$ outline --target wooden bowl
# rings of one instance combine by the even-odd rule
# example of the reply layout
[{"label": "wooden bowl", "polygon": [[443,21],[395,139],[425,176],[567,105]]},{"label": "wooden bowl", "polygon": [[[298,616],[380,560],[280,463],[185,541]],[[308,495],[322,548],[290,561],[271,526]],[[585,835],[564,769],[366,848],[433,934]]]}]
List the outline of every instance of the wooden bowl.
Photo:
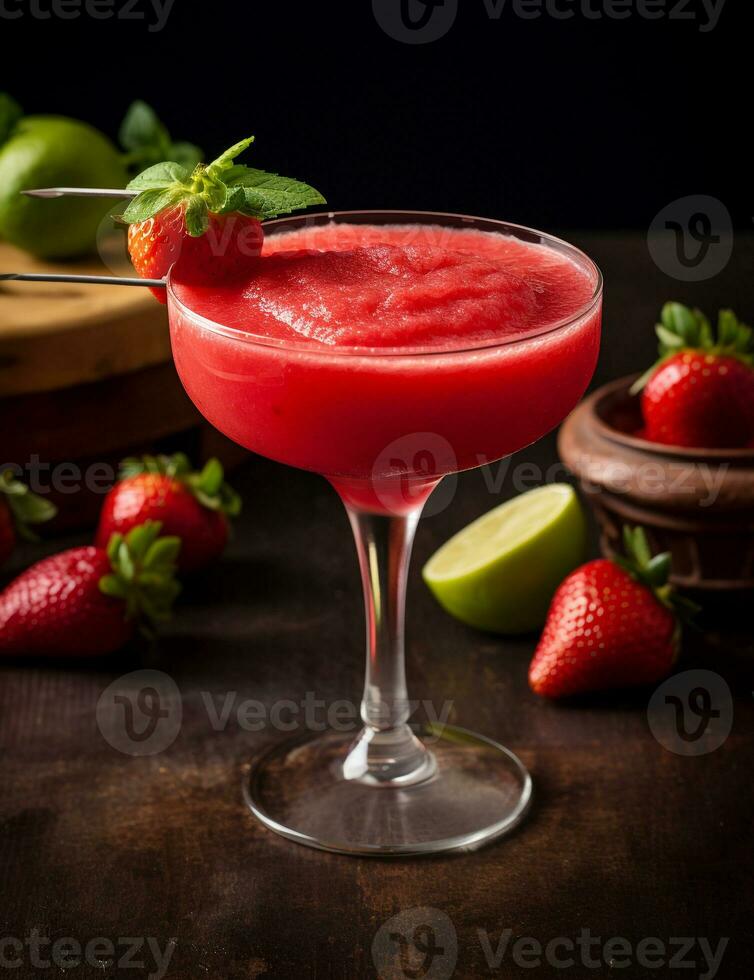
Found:
[{"label": "wooden bowl", "polygon": [[559,454],[567,467],[576,474],[600,525],[602,552],[609,557],[621,550],[621,527],[625,523],[644,525],[656,550],[672,552],[672,582],[681,587],[708,590],[737,590],[754,588],[754,449],[722,450],[687,449],[653,443],[632,435],[641,425],[639,398],[628,393],[636,375],[604,385],[581,403],[563,424],[558,441]]}]

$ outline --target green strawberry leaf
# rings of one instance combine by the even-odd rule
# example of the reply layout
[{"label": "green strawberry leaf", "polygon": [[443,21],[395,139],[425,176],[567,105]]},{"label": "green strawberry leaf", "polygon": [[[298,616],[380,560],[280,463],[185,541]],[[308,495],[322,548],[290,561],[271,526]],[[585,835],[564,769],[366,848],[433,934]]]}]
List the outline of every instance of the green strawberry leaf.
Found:
[{"label": "green strawberry leaf", "polygon": [[57,510],[54,504],[39,495],[32,493],[28,486],[14,476],[10,469],[0,474],[0,496],[4,497],[10,511],[16,533],[23,539],[29,541],[34,541],[38,540],[37,536],[31,531],[30,526],[47,522],[56,516]]},{"label": "green strawberry leaf", "polygon": [[117,576],[113,574],[109,574],[102,577],[99,583],[100,590],[105,594],[115,598],[125,599],[127,595],[127,591],[125,586]]},{"label": "green strawberry leaf", "polygon": [[128,205],[122,216],[123,220],[128,223],[141,222],[153,217],[161,211],[174,207],[184,200],[193,200],[194,198],[179,185],[168,185],[168,187],[145,190],[134,198]]},{"label": "green strawberry leaf", "polygon": [[176,182],[185,183],[190,179],[190,171],[179,163],[171,161],[166,161],[154,165],[145,170],[127,183],[127,190],[141,191],[151,189],[163,189]]},{"label": "green strawberry leaf", "polygon": [[206,170],[208,175],[212,178],[219,178],[224,179],[223,174],[233,167],[233,160],[248,148],[256,137],[251,136],[233,145],[207,166]]},{"label": "green strawberry leaf", "polygon": [[148,521],[130,530],[125,537],[117,532],[112,535],[107,548],[112,571],[101,578],[98,589],[106,595],[125,601],[127,617],[152,623],[169,618],[172,604],[180,591],[180,586],[175,579],[176,561],[180,551],[181,543],[179,538],[172,536],[160,537],[161,523],[157,521]]},{"label": "green strawberry leaf", "polygon": [[671,555],[666,552],[652,556],[646,534],[643,528],[624,525],[622,534],[625,555],[613,555],[612,561],[627,572],[633,578],[650,589],[657,599],[671,611],[680,622],[693,626],[692,619],[701,609],[696,603],[678,594],[669,583],[671,568]]},{"label": "green strawberry leaf", "polygon": [[157,538],[149,547],[144,557],[144,568],[152,570],[168,568],[175,565],[180,551],[181,543],[178,538],[168,537],[163,538]]},{"label": "green strawberry leaf", "polygon": [[9,138],[18,122],[23,116],[23,111],[18,102],[6,93],[0,91],[0,146]]},{"label": "green strawberry leaf", "polygon": [[121,462],[119,475],[121,480],[133,478],[145,473],[163,475],[177,480],[184,485],[201,504],[211,510],[220,512],[229,517],[234,517],[241,513],[242,503],[240,496],[225,482],[222,464],[215,458],[209,459],[200,472],[194,471],[188,458],[185,453],[177,453],[171,456],[163,455],[158,456],[128,457]]},{"label": "green strawberry leaf", "polygon": [[149,167],[130,182],[127,189],[140,192],[129,204],[121,218],[127,223],[142,221],[175,204],[183,204],[186,210],[186,226],[189,234],[196,238],[206,232],[209,222],[209,214],[224,214],[235,212],[263,220],[327,202],[320,193],[304,182],[234,163],[235,158],[250,146],[254,138],[249,137],[233,145],[207,166],[197,165],[191,173],[175,159]]},{"label": "green strawberry leaf", "polygon": [[199,237],[205,233],[209,224],[209,212],[207,203],[203,198],[197,195],[192,195],[187,201],[184,218],[186,230],[191,237]]},{"label": "green strawberry leaf", "polygon": [[740,322],[733,311],[725,309],[719,311],[717,329],[713,331],[710,321],[699,309],[693,310],[677,302],[669,302],[662,308],[661,321],[655,327],[659,342],[659,359],[633,383],[630,389],[630,394],[637,394],[664,362],[674,355],[684,350],[702,351],[709,354],[735,357],[754,368],[754,333],[750,327]]}]

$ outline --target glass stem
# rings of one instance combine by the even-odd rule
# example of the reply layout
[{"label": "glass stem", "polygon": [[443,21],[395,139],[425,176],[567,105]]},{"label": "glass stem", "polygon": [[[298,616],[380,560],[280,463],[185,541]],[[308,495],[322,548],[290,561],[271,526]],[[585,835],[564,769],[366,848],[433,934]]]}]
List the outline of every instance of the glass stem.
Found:
[{"label": "glass stem", "polygon": [[343,771],[345,777],[374,785],[408,785],[428,778],[435,770],[434,758],[414,734],[408,723],[411,714],[405,674],[404,623],[407,574],[414,536],[421,512],[421,505],[404,516],[390,516],[363,511],[346,504],[356,543],[363,585],[366,620],[366,676],[360,714],[365,725],[345,759]]}]

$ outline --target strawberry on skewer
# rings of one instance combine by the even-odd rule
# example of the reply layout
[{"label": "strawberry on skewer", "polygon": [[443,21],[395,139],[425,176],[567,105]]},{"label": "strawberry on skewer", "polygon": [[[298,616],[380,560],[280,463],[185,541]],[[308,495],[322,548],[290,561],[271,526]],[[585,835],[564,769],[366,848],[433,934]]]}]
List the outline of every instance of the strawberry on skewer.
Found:
[{"label": "strawberry on skewer", "polygon": [[[127,190],[138,191],[121,218],[129,224],[128,247],[134,268],[142,278],[163,278],[176,263],[182,280],[193,283],[219,283],[232,279],[248,266],[248,260],[261,254],[263,239],[262,220],[326,202],[320,193],[302,182],[233,162],[254,140],[250,137],[232,146],[207,166],[200,165],[190,172],[175,162],[161,163],[149,168],[129,183]],[[152,287],[153,294],[162,302],[166,302],[166,290]]]},{"label": "strawberry on skewer", "polygon": [[669,673],[678,655],[681,621],[689,619],[697,609],[696,605],[676,594],[667,582],[671,563],[669,553],[652,556],[643,529],[625,527],[624,532],[625,557],[590,561],[574,571],[561,583],[552,601],[544,629],[529,669],[529,684],[535,693],[548,698],[556,699],[593,691],[657,683]]},{"label": "strawberry on skewer", "polygon": [[656,328],[660,343],[660,360],[632,387],[632,393],[642,391],[641,404],[644,426],[641,437],[658,443],[693,448],[730,448],[750,446],[754,440],[754,336],[751,328],[739,322],[732,310],[720,310],[716,332],[702,313],[676,303],[667,303],[662,312],[662,321]]},{"label": "strawberry on skewer", "polygon": [[106,654],[119,649],[132,637],[138,625],[152,624],[168,618],[171,606],[180,589],[174,578],[175,564],[181,543],[176,537],[160,537],[160,522],[148,522],[133,529],[125,536],[118,534],[112,536],[106,549],[92,546],[73,548],[39,561],[16,578],[0,595],[0,655],[71,656]]}]

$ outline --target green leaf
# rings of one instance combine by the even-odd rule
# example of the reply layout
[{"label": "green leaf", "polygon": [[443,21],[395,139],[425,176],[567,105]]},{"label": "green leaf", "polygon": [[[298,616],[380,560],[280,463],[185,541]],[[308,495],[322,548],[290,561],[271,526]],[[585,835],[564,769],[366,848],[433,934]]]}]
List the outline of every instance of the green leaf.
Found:
[{"label": "green leaf", "polygon": [[[267,219],[296,210],[326,203],[324,197],[314,188],[303,182],[257,169],[237,166],[233,168],[233,172],[226,176],[226,182],[232,191],[224,210],[238,210],[261,219]],[[243,198],[238,191],[238,188],[243,188]]]},{"label": "green leaf", "polygon": [[668,351],[682,349],[684,346],[684,339],[661,324],[656,325],[656,333],[663,347]]},{"label": "green leaf", "polygon": [[126,152],[125,162],[131,167],[139,170],[163,160],[173,160],[183,166],[190,173],[202,158],[202,150],[193,144],[185,141],[173,142],[167,128],[148,104],[141,100],[135,100],[129,108],[119,130],[119,140]]},{"label": "green leaf", "polygon": [[223,483],[224,475],[223,468],[220,462],[215,458],[211,458],[205,465],[200,475],[198,483],[199,488],[206,493],[212,496],[218,494]]},{"label": "green leaf", "polygon": [[632,543],[632,553],[641,568],[647,567],[650,561],[652,556],[644,529],[640,527],[633,528]]},{"label": "green leaf", "polygon": [[180,590],[180,586],[175,580],[175,561],[181,546],[180,538],[172,536],[160,538],[161,521],[147,521],[128,532],[125,537],[114,533],[108,546],[108,555],[111,561],[112,573],[104,576],[100,582],[100,589],[107,594],[125,600],[127,617],[141,620],[164,619],[168,617],[171,605]]},{"label": "green leaf", "polygon": [[124,149],[131,151],[152,148],[166,152],[170,145],[170,139],[167,129],[161,122],[152,108],[142,100],[135,100],[128,109],[119,129],[118,138]]},{"label": "green leaf", "polygon": [[116,598],[125,599],[127,594],[126,586],[120,581],[116,575],[109,574],[102,577],[99,582],[99,589],[106,595]]},{"label": "green leaf", "polygon": [[732,310],[726,309],[719,310],[718,321],[718,342],[721,347],[727,347],[735,344],[738,336],[738,321],[736,316]]},{"label": "green leaf", "polygon": [[10,469],[0,474],[0,495],[5,496],[17,534],[22,538],[28,541],[34,541],[38,540],[37,536],[30,530],[29,526],[43,523],[52,519],[57,513],[57,508],[48,500],[36,494],[32,493],[28,486],[14,476]]},{"label": "green leaf", "polygon": [[242,500],[239,494],[226,483],[222,487],[220,493],[220,510],[229,517],[236,517],[241,513],[242,505]]},{"label": "green leaf", "polygon": [[23,111],[18,102],[6,93],[0,91],[0,145],[4,143],[9,138],[17,123],[23,116]]},{"label": "green leaf", "polygon": [[671,563],[671,558],[670,554],[666,552],[655,556],[649,561],[644,571],[645,576],[651,585],[656,588],[663,586],[667,581],[670,573]]},{"label": "green leaf", "polygon": [[176,562],[182,546],[181,539],[175,536],[166,536],[158,539],[152,543],[144,558],[143,565],[145,569],[161,568],[166,569],[172,568]]},{"label": "green leaf", "polygon": [[698,324],[694,313],[687,307],[679,303],[672,302],[667,304],[663,311],[662,321],[664,325],[668,326],[671,331],[683,339],[685,346],[695,346],[698,339]]},{"label": "green leaf", "polygon": [[219,180],[210,178],[204,173],[202,180],[202,188],[201,195],[207,206],[208,210],[214,213],[220,213],[224,208],[228,195],[229,191],[226,185]]},{"label": "green leaf", "polygon": [[117,571],[119,575],[129,582],[133,580],[135,573],[135,568],[127,541],[122,540],[118,549],[116,557]]},{"label": "green leaf", "polygon": [[714,343],[714,337],[711,325],[709,320],[699,309],[694,310],[699,326],[699,344],[704,349],[708,349],[712,347]]},{"label": "green leaf", "polygon": [[226,150],[218,157],[207,166],[207,173],[212,177],[220,176],[222,178],[223,172],[229,170],[233,164],[233,160],[249,147],[256,137],[252,136],[238,142]]},{"label": "green leaf", "polygon": [[166,161],[154,165],[141,172],[127,184],[127,189],[140,191],[144,190],[164,188],[173,183],[178,182],[182,183],[188,181],[190,174],[190,170],[178,162]]},{"label": "green leaf", "polygon": [[205,233],[209,225],[209,213],[207,204],[203,198],[197,195],[192,195],[187,202],[184,218],[186,229],[191,237],[199,237]]},{"label": "green leaf", "polygon": [[[186,191],[178,185],[172,185],[166,188],[146,190],[137,195],[129,204],[123,214],[122,219],[128,223],[140,222],[149,219],[164,210],[175,206],[188,196]],[[189,201],[194,199],[189,197]]]},{"label": "green leaf", "polygon": [[131,557],[136,562],[142,562],[146,554],[159,534],[161,529],[161,522],[148,521],[129,531],[126,537],[126,544]]},{"label": "green leaf", "polygon": [[113,532],[111,535],[106,548],[108,557],[112,567],[116,565],[117,560],[117,556],[124,538],[120,532]]}]

